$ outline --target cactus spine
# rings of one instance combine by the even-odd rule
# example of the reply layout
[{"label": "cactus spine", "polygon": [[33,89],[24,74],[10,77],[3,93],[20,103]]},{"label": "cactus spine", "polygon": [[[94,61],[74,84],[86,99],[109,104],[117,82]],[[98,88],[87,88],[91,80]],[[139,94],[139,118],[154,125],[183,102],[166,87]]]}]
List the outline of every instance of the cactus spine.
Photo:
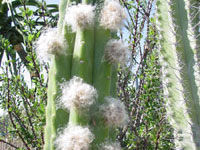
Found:
[{"label": "cactus spine", "polygon": [[196,16],[192,16],[196,18],[192,18],[191,14],[195,12],[191,7],[195,1],[183,0],[157,0],[158,14],[158,20],[160,24],[160,28],[162,37],[161,44],[162,48],[161,51],[163,70],[163,79],[164,93],[166,94],[167,104],[168,117],[175,131],[174,134],[175,139],[176,149],[193,150],[200,150],[200,102],[199,96],[200,92],[199,85],[199,72],[197,56],[198,51],[196,48],[198,47],[197,42],[198,44],[197,34],[197,30],[195,27],[196,23],[194,22],[200,19]]},{"label": "cactus spine", "polygon": [[[104,51],[109,40],[112,39],[112,35],[121,27],[125,18],[125,13],[118,0],[106,0],[104,4],[97,0],[61,0],[59,12],[58,33],[60,37],[64,37],[67,46],[62,49],[65,53],[55,52],[51,56],[51,64],[49,73],[48,96],[48,103],[46,109],[45,145],[44,150],[52,150],[57,149],[62,150],[66,149],[70,150],[107,149],[107,147],[120,149],[119,144],[114,142],[115,132],[112,123],[116,127],[123,125],[127,120],[127,115],[123,104],[118,100],[110,96],[116,97],[116,90],[117,72],[116,74],[117,63],[110,62],[106,60]],[[124,61],[128,53],[128,48],[122,45],[120,49],[112,49],[114,56],[122,57]],[[52,39],[49,45],[59,48],[61,46],[58,41],[52,44]],[[113,121],[105,120],[109,118],[105,114],[110,114],[109,119]],[[102,12],[104,7],[107,7],[106,12]],[[121,120],[117,121],[118,119],[116,115],[120,116]],[[102,24],[101,19],[104,14],[104,19]],[[114,19],[108,19],[108,17],[114,17]],[[110,20],[115,22],[105,22]],[[109,121],[112,125],[107,125]],[[109,23],[108,27],[104,26]],[[117,44],[121,43],[116,40]],[[109,15],[109,11],[113,11]],[[112,23],[114,25],[111,29]],[[109,107],[104,108],[105,105]],[[113,45],[112,47],[117,47]]]}]

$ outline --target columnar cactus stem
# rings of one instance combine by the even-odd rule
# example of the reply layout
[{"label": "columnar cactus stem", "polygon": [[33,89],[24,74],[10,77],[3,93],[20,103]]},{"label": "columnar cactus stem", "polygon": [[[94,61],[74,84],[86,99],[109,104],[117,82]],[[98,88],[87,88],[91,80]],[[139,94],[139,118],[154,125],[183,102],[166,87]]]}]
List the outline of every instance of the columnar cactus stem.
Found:
[{"label": "columnar cactus stem", "polygon": [[93,29],[87,30],[83,30],[79,29],[76,34],[76,39],[74,51],[73,55],[72,70],[72,76],[77,75],[85,80],[86,82],[91,84],[92,82],[92,75],[93,61],[93,57],[94,39],[94,33]]},{"label": "columnar cactus stem", "polygon": [[[196,62],[199,67],[199,71],[200,69],[200,50],[199,52],[200,44],[200,35],[199,37],[200,29],[200,21],[199,23],[200,17],[200,2],[196,0],[191,0],[186,2],[186,10],[188,10],[189,11],[188,16],[190,22],[189,27],[188,33],[190,37],[191,35],[190,41],[193,41],[193,47],[191,47],[195,49],[195,54],[197,58],[196,57],[197,61]],[[198,70],[197,72],[199,72]]]},{"label": "columnar cactus stem", "polygon": [[191,150],[196,149],[196,150],[200,149],[200,114],[199,91],[200,93],[199,84],[199,74],[194,72],[198,70],[195,54],[194,37],[190,34],[193,24],[188,18],[190,9],[187,9],[189,5],[189,0],[158,0],[157,3],[160,27],[161,31],[162,38],[161,43],[162,48],[161,52],[163,67],[163,71],[164,91],[167,96],[167,102],[168,106],[167,110],[169,119],[171,123],[175,130],[175,143],[177,149]]},{"label": "columnar cactus stem", "polygon": [[[94,67],[93,78],[94,78],[93,83],[94,87],[97,89],[99,94],[98,103],[101,104],[104,102],[104,97],[109,96],[109,95],[116,96],[116,75],[115,70],[116,70],[114,66],[112,68],[112,64],[105,60],[104,55],[104,51],[106,47],[107,42],[111,39],[111,34],[110,30],[103,29],[102,27],[97,28],[95,33],[96,37],[95,41],[100,41],[95,43]],[[92,122],[94,127],[94,134],[97,135],[95,139],[94,138],[94,142],[93,146],[95,150],[96,149],[98,148],[94,146],[98,145],[96,144],[102,142],[106,139],[105,138],[109,136],[109,128],[106,127],[102,121],[102,120],[101,116],[94,116],[95,119],[92,118]],[[112,137],[115,137],[115,133],[114,132]]]},{"label": "columnar cactus stem", "polygon": [[[58,25],[58,28],[60,36],[62,36],[63,29],[64,27],[64,34],[66,38],[66,40],[68,44],[68,48],[66,49],[65,50],[68,55],[52,56],[52,62],[49,74],[48,94],[48,104],[46,110],[46,117],[45,138],[45,144],[44,149],[46,150],[50,150],[54,149],[54,141],[56,137],[58,127],[59,128],[65,127],[66,123],[67,125],[69,113],[61,109],[57,109],[56,107],[56,103],[57,97],[61,94],[59,85],[64,81],[62,80],[69,80],[71,76],[72,52],[73,54],[74,40],[75,34],[71,32],[70,28],[68,25],[64,25],[64,19],[67,5],[70,5],[68,4],[74,0],[61,0],[59,10],[60,17]],[[62,118],[62,116],[65,116],[65,119]],[[65,69],[63,69],[63,66],[65,66]]]},{"label": "columnar cactus stem", "polygon": [[97,28],[95,32],[96,38],[95,40],[100,42],[96,42],[95,44],[94,67],[93,76],[94,80],[93,81],[93,85],[97,88],[99,95],[99,101],[103,101],[103,98],[110,95],[110,91],[111,75],[111,64],[108,62],[104,60],[104,50],[109,39],[111,38],[111,34],[109,30],[101,29],[103,28]]},{"label": "columnar cactus stem", "polygon": [[[73,55],[72,68],[72,76],[76,76],[74,75],[81,77],[86,82],[90,84],[92,84],[92,77],[93,53],[94,43],[93,41],[94,37],[93,33],[94,35],[93,29],[89,30],[84,30],[78,29],[78,30],[76,34],[76,39],[74,51]],[[72,122],[76,120],[77,121],[83,121],[82,124],[84,121],[82,119],[74,118],[76,117],[80,117],[79,113],[78,115],[78,110],[75,109],[77,108],[72,108],[70,112],[70,121]],[[87,120],[86,117],[87,116],[84,116],[85,120]],[[82,122],[78,122],[80,123]]]},{"label": "columnar cactus stem", "polygon": [[[123,26],[123,21],[126,17],[125,12],[120,4],[118,0],[106,0],[100,15],[96,8],[98,3],[94,0],[85,0],[79,1],[62,0],[60,4],[60,15],[58,25],[58,38],[45,39],[51,55],[51,65],[49,73],[48,100],[46,111],[45,145],[44,150],[62,150],[66,149],[71,150],[84,150],[93,149],[91,150],[114,148],[120,149],[119,144],[114,142],[115,132],[114,127],[119,127],[127,121],[127,116],[124,105],[118,100],[110,96],[116,97],[116,92],[117,70],[118,63],[122,63],[123,65],[127,57],[128,51],[127,47],[119,40],[111,40],[112,38],[111,34],[116,32],[119,28]],[[39,46],[41,50],[44,46],[42,36],[38,43],[42,43],[42,46]],[[67,43],[67,47],[65,46],[65,42]],[[76,4],[72,3],[70,2],[76,2]],[[44,49],[48,52],[48,49]],[[112,141],[114,143],[108,143]]]},{"label": "columnar cactus stem", "polygon": [[[88,28],[80,28],[79,26],[76,32],[76,37],[74,50],[73,54],[72,67],[72,76],[77,76],[81,77],[84,81],[90,84],[92,84],[92,78],[93,62],[93,58],[94,38],[94,27],[91,25],[92,26],[87,29]],[[88,120],[88,119],[86,115],[82,115],[77,108],[73,107],[70,111],[70,123],[79,124],[86,124],[87,126]],[[91,0],[83,0],[82,3],[83,4],[88,4],[92,2]],[[84,19],[86,18],[81,18]]]}]

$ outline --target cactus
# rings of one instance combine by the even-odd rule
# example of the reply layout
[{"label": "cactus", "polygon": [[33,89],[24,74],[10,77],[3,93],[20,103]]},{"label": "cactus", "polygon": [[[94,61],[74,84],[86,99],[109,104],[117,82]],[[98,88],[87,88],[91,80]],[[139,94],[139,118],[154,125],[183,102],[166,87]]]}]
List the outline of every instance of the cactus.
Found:
[{"label": "cactus", "polygon": [[174,133],[176,149],[193,150],[200,150],[200,101],[199,97],[200,92],[199,67],[198,69],[199,61],[198,59],[199,49],[198,43],[199,45],[198,31],[197,31],[199,19],[197,10],[194,9],[194,7],[198,2],[194,0],[157,0],[157,7],[158,19],[160,26],[161,36],[161,61],[163,68],[163,80],[164,92],[166,96],[167,102],[167,108],[168,116],[169,120],[174,128]]},{"label": "cactus", "polygon": [[59,15],[58,28],[54,29],[48,29],[43,32],[36,43],[38,56],[43,59],[51,62],[49,74],[48,95],[48,103],[46,109],[45,145],[44,150],[53,150],[55,149],[62,150],[66,149],[71,150],[106,149],[104,150],[117,149],[121,149],[119,144],[115,140],[115,127],[120,127],[125,125],[128,118],[124,105],[116,97],[117,68],[119,64],[124,65],[129,53],[127,47],[121,40],[113,39],[116,34],[116,31],[122,27],[126,18],[125,11],[118,0],[107,0],[103,1],[97,0],[61,0],[59,10]]}]

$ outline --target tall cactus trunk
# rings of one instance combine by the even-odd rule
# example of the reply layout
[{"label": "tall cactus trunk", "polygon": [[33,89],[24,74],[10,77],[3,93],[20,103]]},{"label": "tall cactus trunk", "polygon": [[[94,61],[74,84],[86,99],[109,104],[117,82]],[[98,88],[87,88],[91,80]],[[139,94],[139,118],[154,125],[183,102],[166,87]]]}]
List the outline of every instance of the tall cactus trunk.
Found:
[{"label": "tall cactus trunk", "polygon": [[163,71],[163,79],[164,93],[166,94],[167,106],[168,118],[175,130],[174,134],[176,147],[177,149],[192,150],[200,150],[200,101],[199,97],[200,91],[199,72],[197,56],[197,44],[198,40],[196,35],[197,30],[192,27],[197,24],[193,23],[199,18],[191,18],[192,11],[191,6],[193,1],[185,0],[157,0],[157,6],[158,20],[160,24],[160,29],[162,38],[161,43],[161,51]]},{"label": "tall cactus trunk", "polygon": [[[51,54],[51,64],[49,73],[48,96],[48,103],[46,109],[45,145],[44,150],[53,150],[55,149],[62,150],[66,149],[71,150],[84,150],[93,149],[91,150],[103,149],[107,150],[108,145],[115,149],[120,149],[119,144],[114,142],[115,136],[115,132],[114,127],[122,126],[127,120],[127,116],[124,105],[116,99],[110,96],[116,97],[117,67],[119,63],[124,63],[128,54],[128,48],[119,40],[113,40],[111,35],[117,31],[121,27],[126,16],[122,7],[118,1],[114,0],[106,0],[105,5],[96,0],[61,0],[60,5],[58,28],[58,39],[55,38],[48,43],[51,47],[46,50],[47,52]],[[62,41],[59,37],[63,38],[67,45],[67,47],[63,47],[58,44]],[[111,20],[107,17],[114,17]],[[39,43],[43,43],[42,38]],[[104,7],[110,8],[106,10]],[[109,11],[111,11],[109,16]]]},{"label": "tall cactus trunk", "polygon": [[[200,30],[200,1],[194,0],[190,0],[192,1],[188,1],[186,6],[186,10],[188,10],[189,11],[188,16],[190,24],[188,25],[190,25],[189,36],[191,36],[191,38],[189,38],[193,43],[192,47],[195,51],[196,58],[196,62],[199,68],[199,71],[200,69],[200,50],[199,52],[200,46],[200,34],[199,36]],[[196,72],[200,73],[200,71],[199,72],[197,69]]]},{"label": "tall cactus trunk", "polygon": [[[61,94],[60,85],[64,80],[69,80],[71,76],[72,58],[72,54],[73,52],[75,35],[71,30],[69,26],[65,25],[64,26],[64,21],[66,10],[67,7],[72,0],[61,0],[59,7],[59,14],[60,16],[58,24],[58,31],[61,36],[64,36],[62,35],[64,31],[64,34],[65,38],[68,43],[68,48],[64,50],[70,55],[62,56],[64,55],[52,56],[51,57],[51,64],[49,73],[48,94],[48,103],[46,109],[46,117],[45,138],[45,144],[44,149],[46,150],[50,150],[54,149],[54,142],[57,134],[57,130],[60,128],[64,127],[67,123],[69,118],[69,113],[61,109],[56,110],[56,106],[57,96],[58,98]],[[65,69],[63,69],[63,66],[65,66]],[[65,119],[63,119],[63,116],[65,116]]]}]

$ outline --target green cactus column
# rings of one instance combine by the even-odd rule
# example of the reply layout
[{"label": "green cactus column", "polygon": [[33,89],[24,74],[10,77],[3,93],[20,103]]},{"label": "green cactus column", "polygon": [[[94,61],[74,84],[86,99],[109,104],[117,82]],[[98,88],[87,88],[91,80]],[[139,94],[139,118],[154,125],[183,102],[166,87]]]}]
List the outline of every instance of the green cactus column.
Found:
[{"label": "green cactus column", "polygon": [[[94,77],[93,84],[95,88],[97,88],[99,94],[98,103],[97,107],[104,102],[104,97],[110,95],[111,81],[111,64],[103,59],[104,57],[104,50],[108,41],[111,37],[111,34],[109,30],[102,29],[101,27],[99,28],[97,28],[95,33],[96,35],[95,40],[99,42],[96,42],[95,45],[95,54],[94,58],[95,58],[94,66],[93,79]],[[97,149],[96,144],[99,143],[103,142],[105,138],[109,136],[109,131],[102,121],[100,115],[94,115],[91,122],[94,128],[94,134],[97,135],[95,139],[95,141],[93,147]]]},{"label": "green cactus column", "polygon": [[60,3],[58,29],[49,29],[43,32],[37,43],[38,47],[38,55],[44,57],[51,55],[51,64],[49,73],[48,96],[48,102],[46,110],[45,144],[44,149],[47,150],[94,150],[103,149],[107,150],[108,147],[115,149],[121,149],[119,143],[115,142],[115,128],[120,127],[126,124],[128,119],[125,107],[116,97],[117,68],[118,64],[125,65],[129,53],[127,46],[120,40],[113,39],[111,35],[116,33],[124,24],[126,17],[125,11],[118,1],[114,0],[105,0],[104,4],[94,0],[86,0],[78,1],[62,0]]},{"label": "green cactus column", "polygon": [[[199,52],[200,46],[200,35],[199,37],[200,30],[200,26],[199,22],[200,18],[200,10],[199,12],[200,5],[200,1],[196,0],[191,0],[186,2],[186,11],[187,9],[189,13],[188,14],[188,18],[190,23],[189,24],[188,34],[190,37],[189,36],[190,41],[192,41],[193,42],[192,47],[195,51],[196,59],[196,63],[199,67],[199,71],[200,69],[200,50]],[[195,72],[200,72],[197,70],[195,70]]]},{"label": "green cactus column", "polygon": [[[93,59],[94,39],[94,27],[92,23],[90,25],[88,22],[87,26],[82,27],[81,25],[77,24],[76,31],[76,37],[74,51],[73,55],[72,68],[72,76],[77,76],[81,78],[86,82],[90,84],[92,84],[92,79],[93,63]],[[88,117],[88,115],[83,115],[81,111],[74,107],[70,109],[70,120],[68,120],[72,123],[77,124],[87,125],[89,120]],[[91,5],[93,1],[94,0],[83,0],[82,3],[86,8],[87,9],[91,9],[91,12],[89,13],[94,13],[93,11],[94,7],[92,6]],[[94,16],[90,16],[92,17],[88,19],[94,19]],[[90,4],[88,8],[87,8],[87,4]],[[83,18],[81,19],[85,19],[87,18]]]},{"label": "green cactus column", "polygon": [[[56,105],[58,98],[61,94],[60,84],[65,80],[69,80],[71,76],[72,55],[73,51],[74,45],[75,34],[73,33],[68,25],[65,25],[64,21],[67,5],[68,5],[75,0],[61,0],[59,7],[59,14],[60,16],[58,24],[58,31],[59,36],[65,36],[65,39],[67,42],[68,47],[64,49],[64,50],[67,55],[59,55],[51,56],[51,65],[49,73],[48,94],[48,102],[46,110],[46,117],[45,138],[45,144],[44,148],[45,150],[49,150],[54,149],[54,141],[56,137],[57,131],[58,129],[63,127],[67,124],[68,120],[69,114],[68,112],[63,110],[64,109],[58,109],[57,110]],[[65,116],[66,119],[62,119],[64,118],[61,116]],[[62,67],[65,66],[65,68]]]},{"label": "green cactus column", "polygon": [[193,40],[194,38],[190,32],[193,25],[189,19],[189,11],[188,7],[189,1],[187,0],[157,0],[157,7],[158,19],[160,26],[161,38],[161,54],[162,58],[161,62],[163,67],[163,80],[164,92],[166,96],[167,104],[167,108],[168,116],[169,120],[174,128],[174,135],[175,139],[176,149],[193,150],[200,150],[200,117],[199,80],[199,74],[194,71],[198,71],[196,56],[195,57],[196,51]]}]

